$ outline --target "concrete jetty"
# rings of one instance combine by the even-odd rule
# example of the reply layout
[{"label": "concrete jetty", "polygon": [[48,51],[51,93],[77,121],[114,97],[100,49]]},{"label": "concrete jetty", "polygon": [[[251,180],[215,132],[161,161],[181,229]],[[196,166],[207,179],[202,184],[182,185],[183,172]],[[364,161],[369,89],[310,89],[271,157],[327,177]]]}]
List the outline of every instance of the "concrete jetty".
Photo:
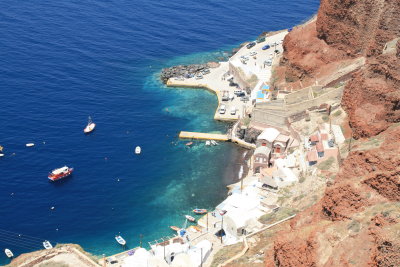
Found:
[{"label": "concrete jetty", "polygon": [[184,139],[189,139],[208,140],[227,141],[229,141],[228,135],[224,134],[215,134],[209,133],[191,132],[181,131],[179,135],[179,138]]}]

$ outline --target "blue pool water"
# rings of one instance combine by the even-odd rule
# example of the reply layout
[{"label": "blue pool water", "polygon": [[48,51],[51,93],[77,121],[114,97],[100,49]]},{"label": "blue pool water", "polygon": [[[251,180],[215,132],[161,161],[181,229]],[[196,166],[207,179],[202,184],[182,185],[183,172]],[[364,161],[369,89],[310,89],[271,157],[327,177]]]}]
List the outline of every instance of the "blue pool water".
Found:
[{"label": "blue pool water", "polygon": [[[169,225],[182,225],[184,215],[194,208],[212,208],[226,196],[225,184],[237,181],[237,177],[226,177],[227,170],[234,167],[238,149],[231,144],[224,144],[207,149],[201,142],[189,149],[175,137],[180,130],[201,131],[225,131],[227,124],[213,121],[213,114],[217,104],[215,95],[203,90],[166,88],[160,83],[157,76],[162,67],[178,64],[203,62],[221,57],[228,50],[246,40],[254,39],[261,32],[291,27],[305,20],[317,11],[319,0],[248,1],[231,0],[177,1],[144,0],[76,1],[25,1],[3,0],[0,12],[0,145],[5,147],[5,157],[0,159],[0,249],[9,248],[16,254],[40,248],[40,242],[15,237],[6,230],[53,241],[78,243],[94,254],[109,254],[121,251],[113,238],[119,231],[131,247],[138,246],[141,233],[145,242],[170,234]],[[49,170],[65,165],[76,168],[73,176],[59,183],[49,183],[47,177]],[[90,114],[97,125],[95,132],[87,137],[81,132]],[[136,156],[133,152],[135,145],[142,146],[142,155]],[[5,255],[0,253],[0,263],[7,263]],[[37,145],[26,149],[25,144],[31,142]]]}]

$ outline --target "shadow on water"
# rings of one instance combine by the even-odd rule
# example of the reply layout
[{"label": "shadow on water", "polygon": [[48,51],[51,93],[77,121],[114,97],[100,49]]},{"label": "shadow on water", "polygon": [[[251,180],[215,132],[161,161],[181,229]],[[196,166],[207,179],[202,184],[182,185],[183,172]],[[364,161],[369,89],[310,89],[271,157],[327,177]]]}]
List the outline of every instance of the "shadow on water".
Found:
[{"label": "shadow on water", "polygon": [[52,186],[58,188],[56,187],[61,187],[65,186],[73,181],[74,175],[74,174],[71,175],[62,179],[56,181],[52,181],[49,179],[48,183],[52,185]]}]

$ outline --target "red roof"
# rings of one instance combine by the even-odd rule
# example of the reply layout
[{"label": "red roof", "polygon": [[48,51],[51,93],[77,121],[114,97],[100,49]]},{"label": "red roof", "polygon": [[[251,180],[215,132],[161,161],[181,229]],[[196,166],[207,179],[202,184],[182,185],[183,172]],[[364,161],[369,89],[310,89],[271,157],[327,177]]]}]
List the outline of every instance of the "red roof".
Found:
[{"label": "red roof", "polygon": [[326,133],[321,133],[321,140],[328,140],[328,134]]},{"label": "red roof", "polygon": [[318,135],[315,134],[315,135],[310,136],[310,141],[313,142],[318,142],[319,140]]},{"label": "red roof", "polygon": [[317,152],[323,152],[324,150],[324,148],[322,142],[318,142],[316,145],[316,148]]},{"label": "red roof", "polygon": [[307,154],[307,161],[311,162],[316,161],[318,160],[318,156],[316,151],[314,150],[310,151],[308,151]]}]

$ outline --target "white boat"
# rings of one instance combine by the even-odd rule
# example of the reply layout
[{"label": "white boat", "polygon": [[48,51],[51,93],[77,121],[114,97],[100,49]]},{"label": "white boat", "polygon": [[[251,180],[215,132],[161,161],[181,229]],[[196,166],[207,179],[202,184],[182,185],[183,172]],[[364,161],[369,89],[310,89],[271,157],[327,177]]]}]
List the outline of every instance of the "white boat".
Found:
[{"label": "white boat", "polygon": [[3,157],[5,155],[1,153],[0,152],[0,157]]},{"label": "white boat", "polygon": [[91,132],[95,129],[96,124],[94,123],[93,122],[90,116],[89,115],[88,122],[88,123],[84,130],[84,133],[87,134]]},{"label": "white boat", "polygon": [[135,154],[140,154],[141,152],[141,147],[140,146],[136,146],[135,150]]},{"label": "white boat", "polygon": [[119,235],[115,236],[115,238],[118,243],[123,246],[126,245],[126,241]]},{"label": "white boat", "polygon": [[44,248],[47,249],[52,249],[53,247],[49,241],[45,240],[43,243]]},{"label": "white boat", "polygon": [[211,142],[211,144],[215,146],[219,144],[214,140],[209,141]]},{"label": "white boat", "polygon": [[208,139],[205,143],[206,146],[210,146],[211,144],[211,143]]},{"label": "white boat", "polygon": [[189,215],[185,215],[185,218],[190,221],[193,222],[195,222],[195,218]]},{"label": "white boat", "polygon": [[32,147],[36,144],[32,143],[28,143],[27,142],[26,147]]},{"label": "white boat", "polygon": [[14,256],[14,255],[11,250],[6,248],[5,251],[6,256],[9,258],[15,257]]}]

